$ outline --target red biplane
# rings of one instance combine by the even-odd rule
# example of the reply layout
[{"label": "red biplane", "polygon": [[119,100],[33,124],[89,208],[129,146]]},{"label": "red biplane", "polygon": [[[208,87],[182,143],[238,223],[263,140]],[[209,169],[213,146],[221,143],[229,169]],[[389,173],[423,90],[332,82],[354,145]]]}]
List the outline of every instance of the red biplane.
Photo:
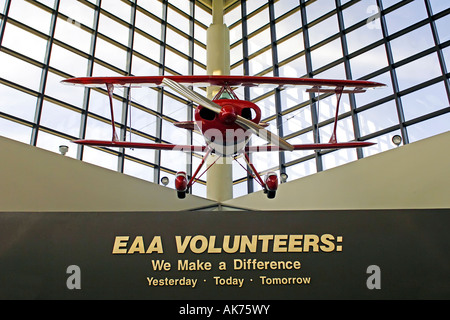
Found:
[{"label": "red biplane", "polygon": [[[278,175],[272,171],[263,179],[250,161],[248,153],[262,151],[280,151],[333,149],[367,147],[374,143],[357,141],[338,143],[336,137],[336,132],[340,100],[343,93],[362,93],[368,88],[382,87],[381,83],[357,80],[335,80],[300,78],[265,77],[247,76],[124,76],[122,77],[93,77],[73,78],[61,81],[67,84],[106,88],[110,102],[112,129],[112,141],[92,140],[77,140],[72,142],[79,144],[90,146],[128,148],[141,148],[161,150],[179,150],[187,152],[204,152],[204,157],[192,177],[187,177],[185,172],[178,172],[176,176],[175,185],[179,198],[184,198],[189,189],[197,180],[197,175],[209,156],[213,153],[223,157],[235,157],[242,154],[253,176],[267,194],[268,198],[274,198],[278,187]],[[199,129],[206,141],[206,146],[179,145],[160,143],[140,143],[119,141],[116,134],[113,107],[113,93],[114,87],[157,87],[166,86],[198,105],[195,111],[195,121],[176,122],[175,126],[191,130]],[[296,86],[308,86],[307,92],[324,93],[335,93],[337,98],[337,104],[332,135],[329,143],[320,143],[292,145],[272,132],[266,130],[267,124],[261,122],[261,110],[257,105],[249,101],[239,99],[232,88],[241,86],[256,87],[260,86],[277,88],[281,89]],[[216,86],[220,89],[214,99],[210,100],[192,90],[189,86],[203,87]],[[252,133],[265,140],[269,143],[262,146],[247,146]],[[212,164],[204,170],[211,168]]]}]

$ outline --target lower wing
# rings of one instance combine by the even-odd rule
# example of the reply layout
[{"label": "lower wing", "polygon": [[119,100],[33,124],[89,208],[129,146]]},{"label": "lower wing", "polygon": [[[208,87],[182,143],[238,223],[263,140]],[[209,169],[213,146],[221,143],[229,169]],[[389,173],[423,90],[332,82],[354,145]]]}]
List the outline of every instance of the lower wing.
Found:
[{"label": "lower wing", "polygon": [[[355,148],[362,147],[366,147],[371,146],[377,143],[353,141],[355,142],[335,143],[323,143],[303,144],[293,145],[294,151],[299,150],[316,150],[337,149]],[[262,145],[260,146],[249,146],[245,148],[245,152],[261,152],[282,151],[286,151],[277,146],[267,145]]]},{"label": "lower wing", "polygon": [[[115,141],[93,140],[74,140],[73,142],[82,145],[91,146],[106,147],[129,148],[143,149],[166,150],[189,152],[205,152],[208,147],[206,146],[181,145],[157,143],[145,143],[133,142]],[[321,143],[305,144],[293,145],[293,151],[298,150],[315,150],[338,149],[351,148],[366,147],[374,145],[376,143],[354,141],[353,142],[337,143]],[[259,146],[249,146],[245,148],[245,152],[266,152],[287,151],[278,146],[270,145],[263,145]]]}]

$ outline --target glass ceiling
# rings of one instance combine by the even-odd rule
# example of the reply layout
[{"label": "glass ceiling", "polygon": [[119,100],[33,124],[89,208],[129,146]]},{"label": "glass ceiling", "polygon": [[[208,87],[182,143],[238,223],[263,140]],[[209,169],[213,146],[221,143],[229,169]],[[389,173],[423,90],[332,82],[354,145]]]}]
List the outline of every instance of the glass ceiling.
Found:
[{"label": "glass ceiling", "polygon": [[[226,1],[225,22],[230,27],[232,75],[249,75],[373,80],[385,83],[388,87],[361,94],[343,94],[337,136],[339,141],[359,140],[377,142],[375,146],[363,149],[316,152],[310,151],[253,154],[252,159],[256,168],[263,173],[270,170],[287,173],[290,181],[394,148],[391,136],[402,135],[404,145],[450,130],[450,91],[448,67],[450,63],[450,2],[441,0],[277,0]],[[194,172],[202,156],[168,151],[129,150],[83,147],[69,143],[73,139],[111,139],[110,116],[106,91],[61,85],[60,81],[68,77],[83,76],[206,74],[206,31],[212,20],[208,1],[168,0],[0,0],[0,135],[55,152],[64,144],[69,146],[68,156],[156,183],[165,175],[170,179],[169,187],[174,187],[174,174],[178,171]],[[143,142],[161,142],[203,145],[202,135],[172,126],[175,121],[192,120],[193,104],[169,90],[156,88],[115,89],[114,104],[116,125],[121,139]],[[239,88],[236,92],[241,99],[250,99],[262,108],[263,120],[271,124],[268,128],[296,144],[329,141],[336,102],[334,95],[307,93],[304,88],[280,90],[257,88]],[[234,197],[261,189],[240,165],[233,163]],[[206,186],[204,179],[193,186],[193,194],[206,197]],[[251,144],[263,143],[254,139]]]}]

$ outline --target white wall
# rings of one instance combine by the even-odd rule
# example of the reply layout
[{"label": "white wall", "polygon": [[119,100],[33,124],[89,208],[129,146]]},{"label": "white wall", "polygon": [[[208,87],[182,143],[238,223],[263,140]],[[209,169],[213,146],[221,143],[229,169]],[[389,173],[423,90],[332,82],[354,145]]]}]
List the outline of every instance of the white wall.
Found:
[{"label": "white wall", "polygon": [[264,210],[355,209],[389,209],[412,208],[450,208],[450,131],[445,133],[382,153],[281,185],[274,200],[270,200],[261,192],[254,193],[243,197],[224,202],[224,205],[237,206],[257,210]]},{"label": "white wall", "polygon": [[188,195],[183,201],[177,199],[175,190],[167,188],[109,170],[15,141],[0,137],[1,162],[0,171],[0,211],[6,212],[31,211],[59,211],[63,212],[90,211],[162,211],[187,210],[214,204],[214,202],[198,197]]},{"label": "white wall", "polygon": [[[442,134],[300,179],[280,185],[276,198],[270,201],[262,192],[258,192],[223,202],[223,206],[241,207],[253,210],[307,210],[436,208],[450,208],[450,132]],[[0,137],[1,162],[0,171],[0,211],[59,211],[63,212],[116,211],[168,211],[189,210],[215,205],[213,201],[189,195],[183,200],[178,200],[174,190],[53,153],[18,142]]]}]

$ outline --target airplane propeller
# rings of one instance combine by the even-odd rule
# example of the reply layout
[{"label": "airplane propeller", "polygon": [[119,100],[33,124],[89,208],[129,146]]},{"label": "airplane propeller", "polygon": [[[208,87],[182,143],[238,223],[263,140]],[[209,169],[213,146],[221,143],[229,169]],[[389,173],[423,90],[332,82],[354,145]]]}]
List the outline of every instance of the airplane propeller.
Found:
[{"label": "airplane propeller", "polygon": [[[290,151],[294,150],[294,146],[289,143],[277,135],[267,130],[263,127],[258,124],[239,115],[237,115],[235,122],[245,130],[249,130],[256,135],[261,138],[265,139],[268,142],[280,146],[280,148]],[[218,114],[220,114],[222,110],[222,107],[185,86],[179,83],[168,78],[163,78],[162,83],[183,96],[188,99]]]}]

